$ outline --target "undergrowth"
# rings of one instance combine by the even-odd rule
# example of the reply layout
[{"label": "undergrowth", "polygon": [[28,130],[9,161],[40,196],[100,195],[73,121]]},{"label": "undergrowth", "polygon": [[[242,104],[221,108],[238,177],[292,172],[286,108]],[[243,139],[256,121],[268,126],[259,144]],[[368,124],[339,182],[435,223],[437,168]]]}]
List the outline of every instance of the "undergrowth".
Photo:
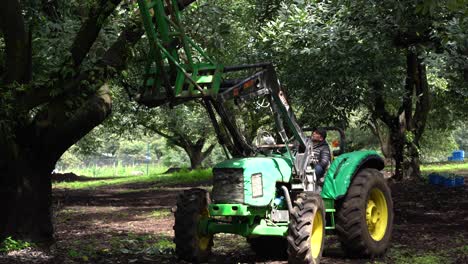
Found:
[{"label": "undergrowth", "polygon": [[3,253],[7,253],[11,251],[19,250],[31,247],[33,244],[26,241],[18,240],[13,239],[12,237],[8,237],[2,241],[0,245],[0,252]]}]

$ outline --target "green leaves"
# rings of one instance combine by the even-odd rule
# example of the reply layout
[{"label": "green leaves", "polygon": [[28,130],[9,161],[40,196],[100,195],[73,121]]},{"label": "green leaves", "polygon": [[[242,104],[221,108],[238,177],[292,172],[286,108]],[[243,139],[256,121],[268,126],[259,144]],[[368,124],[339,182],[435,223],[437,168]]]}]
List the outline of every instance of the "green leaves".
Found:
[{"label": "green leaves", "polygon": [[0,247],[0,252],[5,253],[7,253],[11,251],[19,250],[31,247],[34,244],[28,243],[30,242],[20,240],[16,240],[11,237],[7,237],[1,242]]}]

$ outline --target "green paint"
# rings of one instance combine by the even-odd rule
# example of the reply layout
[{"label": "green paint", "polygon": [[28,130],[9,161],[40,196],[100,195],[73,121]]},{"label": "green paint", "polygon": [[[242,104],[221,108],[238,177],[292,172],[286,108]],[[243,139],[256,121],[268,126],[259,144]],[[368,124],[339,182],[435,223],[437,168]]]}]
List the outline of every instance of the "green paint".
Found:
[{"label": "green paint", "polygon": [[[292,160],[286,156],[278,156],[276,157],[257,157],[241,158],[226,160],[216,165],[215,168],[242,168],[244,171],[244,196],[246,205],[255,206],[268,206],[275,196],[276,190],[276,182],[283,182],[287,183],[291,180],[292,174]],[[261,173],[262,175],[263,192],[261,196],[253,198],[254,194],[252,188],[252,175],[258,174]]]},{"label": "green paint", "polygon": [[327,212],[329,212],[329,210],[331,210],[335,211],[334,206],[334,200],[332,199],[327,199],[325,198],[323,199],[325,207]]},{"label": "green paint", "polygon": [[288,229],[288,225],[286,224],[282,224],[276,223],[276,225],[275,226],[271,225],[267,225],[266,220],[262,219],[260,224],[255,226],[252,230],[250,234],[250,235],[254,235],[265,236],[263,235],[272,236],[280,236],[285,237],[287,234]]},{"label": "green paint", "polygon": [[[355,151],[357,152],[352,152],[341,155],[334,160],[327,172],[325,179],[325,181],[321,195],[325,199],[337,199],[342,196],[345,195],[351,182],[352,178],[360,167],[363,161],[370,159],[382,159],[375,151]],[[376,169],[383,169],[383,167]]]},{"label": "green paint", "polygon": [[[223,73],[223,66],[216,63],[192,40],[186,35],[181,24],[181,14],[176,0],[169,1],[157,0],[138,0],[139,7],[143,23],[149,43],[150,54],[146,70],[146,76],[150,76],[144,82],[142,94],[148,95],[157,100],[167,100],[171,97],[165,89],[174,89],[170,92],[176,98],[197,98],[201,96],[200,91],[194,86],[200,82],[204,94],[209,95],[216,95],[219,91],[221,83],[221,77]],[[177,72],[175,83],[166,83],[170,81],[170,72]],[[196,50],[205,62],[199,62],[201,58],[193,58],[192,54]],[[180,42],[180,46],[169,45],[175,41]],[[179,59],[181,54],[184,58],[184,60]],[[165,13],[170,11],[170,15]]]},{"label": "green paint", "polygon": [[287,223],[281,223],[269,224],[264,218],[258,223],[254,224],[245,217],[237,218],[238,221],[233,221],[229,223],[224,222],[220,222],[213,219],[204,219],[199,222],[199,232],[202,234],[207,234],[226,233],[237,234],[245,237],[254,236],[279,236],[284,237],[287,235],[288,225]]},{"label": "green paint", "polygon": [[197,78],[197,83],[211,83],[213,81],[213,77],[212,75],[209,75],[205,76],[201,76]]},{"label": "green paint", "polygon": [[268,209],[262,208],[249,208],[249,206],[241,204],[212,204],[210,205],[209,206],[209,212],[210,216],[253,216],[257,215],[261,216],[265,216]]}]

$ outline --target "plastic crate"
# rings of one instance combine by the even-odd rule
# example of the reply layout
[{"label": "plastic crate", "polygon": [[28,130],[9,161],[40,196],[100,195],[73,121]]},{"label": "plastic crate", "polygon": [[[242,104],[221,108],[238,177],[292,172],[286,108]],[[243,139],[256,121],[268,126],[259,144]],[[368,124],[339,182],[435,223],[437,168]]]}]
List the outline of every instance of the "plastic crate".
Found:
[{"label": "plastic crate", "polygon": [[463,186],[464,184],[464,177],[462,176],[459,176],[455,177],[455,185],[458,186]]},{"label": "plastic crate", "polygon": [[443,181],[443,186],[448,187],[454,187],[463,186],[464,184],[464,177],[462,176],[455,176],[457,177],[444,178]]},{"label": "plastic crate", "polygon": [[437,174],[433,173],[432,173],[430,174],[429,175],[429,183],[433,185],[439,185],[444,184],[444,179],[446,179]]},{"label": "plastic crate", "polygon": [[452,156],[455,158],[459,158],[464,159],[465,155],[465,154],[463,150],[455,150],[457,151],[453,151]]},{"label": "plastic crate", "polygon": [[456,185],[456,183],[455,178],[444,178],[443,183],[444,186],[447,187],[455,187]]}]

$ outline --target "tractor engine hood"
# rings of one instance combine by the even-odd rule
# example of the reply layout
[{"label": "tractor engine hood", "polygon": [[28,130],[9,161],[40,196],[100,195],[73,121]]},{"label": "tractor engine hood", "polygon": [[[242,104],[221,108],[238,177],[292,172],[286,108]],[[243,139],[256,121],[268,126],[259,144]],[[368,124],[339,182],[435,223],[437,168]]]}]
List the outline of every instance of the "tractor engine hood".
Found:
[{"label": "tractor engine hood", "polygon": [[213,169],[213,190],[212,192],[213,202],[220,204],[239,203],[254,206],[266,206],[270,204],[275,195],[277,182],[289,182],[292,176],[292,162],[290,158],[279,155],[275,157],[259,157],[237,158],[224,161],[216,165]]}]

